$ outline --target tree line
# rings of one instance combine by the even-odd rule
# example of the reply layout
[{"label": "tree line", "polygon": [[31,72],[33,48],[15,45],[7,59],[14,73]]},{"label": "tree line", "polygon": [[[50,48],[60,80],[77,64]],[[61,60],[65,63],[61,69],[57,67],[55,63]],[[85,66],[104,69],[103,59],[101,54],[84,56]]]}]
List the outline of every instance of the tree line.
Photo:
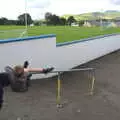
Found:
[{"label": "tree line", "polygon": [[68,17],[68,19],[62,18],[56,15],[49,12],[45,13],[45,20],[44,21],[40,20],[32,20],[32,18],[30,14],[26,13],[24,13],[18,16],[17,20],[10,20],[4,17],[0,18],[0,25],[25,25],[26,23],[25,18],[27,18],[27,24],[30,25],[30,24],[39,25],[43,24],[50,25],[71,25],[71,23],[76,22],[75,18],[72,16]]},{"label": "tree line", "polygon": [[49,25],[71,25],[71,23],[76,22],[76,21],[73,16],[68,17],[68,19],[62,18],[54,14],[47,12],[45,15],[46,24]]},{"label": "tree line", "polygon": [[1,17],[0,20],[0,25],[25,25],[25,15],[27,18],[27,22],[29,26],[32,22],[33,24],[33,21],[30,15],[31,14],[26,13],[28,14],[25,13],[20,15],[19,15],[17,20],[10,20],[4,17]]},{"label": "tree line", "polygon": [[[76,19],[72,16],[67,17],[69,18],[64,18],[56,15],[49,12],[47,12],[46,14],[45,12],[44,20],[33,20],[30,14],[26,13],[24,13],[18,16],[17,19],[18,20],[10,20],[4,17],[1,17],[0,20],[0,25],[25,25],[26,23],[25,17],[26,19],[27,17],[27,24],[30,25],[30,24],[39,25],[39,26],[44,24],[49,26],[50,25],[71,25],[72,23],[76,23],[80,26],[82,26],[84,24],[84,20],[76,21]],[[100,22],[101,20],[101,18],[98,17],[101,16],[97,13],[94,13],[94,17],[96,18],[96,21]],[[107,20],[109,19],[104,19],[102,18],[102,21],[107,21],[105,22],[110,21],[118,21],[116,20],[111,20],[113,19]]]}]

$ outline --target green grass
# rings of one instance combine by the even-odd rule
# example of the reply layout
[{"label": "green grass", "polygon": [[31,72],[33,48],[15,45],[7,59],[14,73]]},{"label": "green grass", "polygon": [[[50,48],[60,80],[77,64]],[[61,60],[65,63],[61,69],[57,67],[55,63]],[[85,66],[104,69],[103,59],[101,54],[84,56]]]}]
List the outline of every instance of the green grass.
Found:
[{"label": "green grass", "polygon": [[[101,30],[101,28],[97,27],[93,27],[89,28],[85,27],[78,27],[62,26],[44,26],[40,27],[29,27],[28,30],[28,36],[34,36],[50,34],[56,34],[57,38],[57,42],[64,42],[76,40],[81,40],[79,39],[85,38],[97,36],[102,35],[114,33],[120,33],[120,28],[109,28]],[[12,37],[15,36],[15,33],[18,37],[21,32],[21,30],[19,34],[17,32],[11,31],[13,30],[20,29],[24,30],[25,27],[23,26],[0,26],[0,31],[2,31],[9,30],[9,31],[4,33],[0,32],[0,39],[10,38],[14,38]],[[6,35],[3,35],[4,34]]]}]

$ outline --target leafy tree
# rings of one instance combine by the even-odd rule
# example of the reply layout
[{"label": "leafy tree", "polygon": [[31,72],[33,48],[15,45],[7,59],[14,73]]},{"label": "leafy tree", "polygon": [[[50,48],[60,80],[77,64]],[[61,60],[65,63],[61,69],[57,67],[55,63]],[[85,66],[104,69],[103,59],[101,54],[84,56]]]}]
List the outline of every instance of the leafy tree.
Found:
[{"label": "leafy tree", "polygon": [[61,25],[66,25],[66,21],[67,22],[65,18],[60,18],[60,21]]},{"label": "leafy tree", "polygon": [[1,18],[0,19],[0,25],[4,25],[7,24],[8,19],[4,17],[3,17]]},{"label": "leafy tree", "polygon": [[45,18],[47,25],[60,25],[61,24],[59,16],[56,15],[49,12],[48,11],[45,15]]},{"label": "leafy tree", "polygon": [[45,19],[48,25],[49,23],[50,25],[52,17],[52,13],[48,12],[45,14]]},{"label": "leafy tree", "polygon": [[33,21],[30,15],[31,14],[25,13],[18,16],[18,24],[21,25],[25,25],[25,17],[27,17],[27,24],[30,25]]},{"label": "leafy tree", "polygon": [[53,15],[52,15],[51,19],[51,23],[54,25],[60,25],[60,20],[59,16]]},{"label": "leafy tree", "polygon": [[79,26],[82,26],[84,23],[84,21],[82,20],[78,22]]},{"label": "leafy tree", "polygon": [[17,20],[7,20],[6,24],[9,25],[16,25],[17,24]]},{"label": "leafy tree", "polygon": [[76,21],[73,16],[69,16],[67,20],[67,24],[70,25],[75,22],[76,22]]}]

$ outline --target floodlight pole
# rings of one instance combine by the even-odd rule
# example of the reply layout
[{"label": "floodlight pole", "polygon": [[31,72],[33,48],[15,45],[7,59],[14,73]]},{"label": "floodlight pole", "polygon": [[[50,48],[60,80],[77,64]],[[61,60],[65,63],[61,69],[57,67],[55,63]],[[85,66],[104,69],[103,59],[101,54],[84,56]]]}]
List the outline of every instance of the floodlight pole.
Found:
[{"label": "floodlight pole", "polygon": [[25,23],[26,33],[28,37],[28,34],[27,27],[28,29],[27,24],[27,0],[25,0]]},{"label": "floodlight pole", "polygon": [[103,28],[103,19],[102,21],[103,17],[103,10],[101,10],[101,14],[102,13],[100,17],[100,21],[101,31]]},{"label": "floodlight pole", "polygon": [[102,31],[103,25],[102,17],[100,19],[100,23],[101,29]]}]

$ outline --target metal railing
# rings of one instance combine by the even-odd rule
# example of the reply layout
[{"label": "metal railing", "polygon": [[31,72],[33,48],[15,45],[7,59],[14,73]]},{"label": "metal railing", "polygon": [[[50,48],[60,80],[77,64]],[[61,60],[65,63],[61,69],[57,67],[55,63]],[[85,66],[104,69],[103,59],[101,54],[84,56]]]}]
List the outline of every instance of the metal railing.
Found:
[{"label": "metal railing", "polygon": [[[91,84],[89,92],[89,95],[93,95],[95,82],[95,68],[82,68],[81,69],[77,69],[63,70],[59,70],[49,72],[51,73],[57,73],[57,77],[58,75],[57,80],[57,95],[56,100],[57,106],[58,108],[62,106],[61,101],[61,76],[60,78],[61,73],[68,72],[84,71],[90,71],[89,74],[93,75],[89,78],[91,78],[90,81],[91,79]],[[44,73],[38,72],[32,72],[32,74],[42,74]]]}]

